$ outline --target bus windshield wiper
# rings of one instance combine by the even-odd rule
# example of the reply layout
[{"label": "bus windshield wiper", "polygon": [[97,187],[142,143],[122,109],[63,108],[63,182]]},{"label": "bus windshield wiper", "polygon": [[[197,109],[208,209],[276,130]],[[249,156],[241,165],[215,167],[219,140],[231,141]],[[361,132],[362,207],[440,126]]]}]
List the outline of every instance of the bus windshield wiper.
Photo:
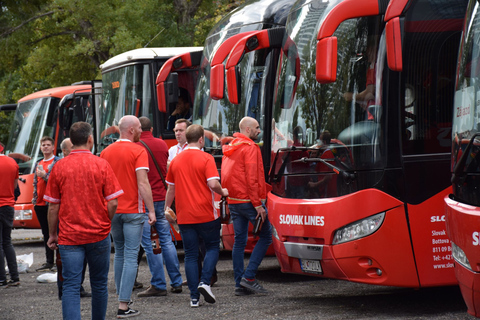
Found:
[{"label": "bus windshield wiper", "polygon": [[291,161],[294,162],[301,162],[305,163],[310,162],[320,162],[324,164],[328,167],[335,173],[338,175],[340,175],[347,180],[353,180],[357,177],[354,173],[350,173],[328,162],[327,160],[334,160],[332,157],[332,159],[312,158],[303,157],[303,158],[297,160]]},{"label": "bus windshield wiper", "polygon": [[465,165],[470,153],[470,150],[474,142],[475,138],[480,137],[480,132],[476,132],[472,137],[466,147],[461,157],[457,163],[454,168],[452,177],[451,182],[453,183],[457,183],[459,179],[460,172],[464,169]]}]

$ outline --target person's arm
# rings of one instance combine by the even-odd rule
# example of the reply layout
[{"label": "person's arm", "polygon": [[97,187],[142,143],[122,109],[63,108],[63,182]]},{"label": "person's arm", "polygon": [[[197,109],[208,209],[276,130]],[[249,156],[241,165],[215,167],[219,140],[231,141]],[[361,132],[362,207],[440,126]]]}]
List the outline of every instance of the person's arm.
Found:
[{"label": "person's arm", "polygon": [[211,190],[212,190],[223,197],[228,197],[228,191],[226,188],[222,188],[221,184],[220,184],[219,180],[215,179],[210,179],[212,180],[207,181],[207,183]]},{"label": "person's arm", "polygon": [[56,250],[58,247],[57,248],[58,238],[57,230],[58,222],[58,216],[60,205],[60,203],[49,203],[48,217],[49,235],[49,239],[47,243],[48,247],[52,250]]},{"label": "person's arm", "polygon": [[136,171],[137,184],[139,192],[144,201],[146,206],[148,210],[149,224],[152,225],[156,222],[156,218],[151,189],[151,187],[148,179],[147,170],[141,169]]},{"label": "person's arm", "polygon": [[165,203],[165,210],[167,207],[170,208],[172,204],[175,197],[175,185],[173,185],[169,184],[168,187],[166,194]]},{"label": "person's arm", "polygon": [[18,184],[18,178],[14,180],[14,189],[17,188]]},{"label": "person's arm", "polygon": [[113,199],[107,202],[107,209],[110,221],[111,220],[112,220],[116,212],[116,211],[118,204],[118,199]]},{"label": "person's arm", "polygon": [[245,168],[245,172],[247,180],[247,192],[250,200],[257,212],[257,217],[261,215],[264,222],[266,218],[266,212],[261,201],[259,197],[259,185],[260,187],[259,179],[262,177],[258,177],[258,165],[263,165],[257,162],[257,154],[258,150],[251,148],[254,150],[248,150],[244,154]]}]

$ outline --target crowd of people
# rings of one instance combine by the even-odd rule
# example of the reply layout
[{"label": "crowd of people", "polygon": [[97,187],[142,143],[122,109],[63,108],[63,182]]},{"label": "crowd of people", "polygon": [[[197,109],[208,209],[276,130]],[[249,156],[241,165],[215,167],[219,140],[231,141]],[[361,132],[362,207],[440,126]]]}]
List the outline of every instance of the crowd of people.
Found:
[{"label": "crowd of people", "polygon": [[[221,181],[213,156],[203,151],[205,144],[205,132],[202,126],[194,124],[183,118],[175,120],[174,131],[178,144],[169,149],[162,139],[154,137],[151,119],[126,115],[119,122],[120,138],[101,152],[100,158],[90,153],[94,144],[91,125],[84,122],[73,123],[69,132],[69,138],[62,142],[63,159],[54,155],[54,141],[49,136],[41,139],[42,160],[36,163],[34,181],[34,202],[45,243],[45,262],[36,271],[58,271],[58,284],[64,319],[81,319],[80,297],[91,296],[92,319],[105,319],[108,299],[108,274],[110,267],[111,237],[114,245],[114,281],[118,302],[117,319],[137,316],[141,312],[131,308],[132,294],[136,281],[140,246],[144,249],[151,276],[150,286],[136,296],[140,297],[163,296],[168,292],[164,264],[170,279],[170,293],[181,293],[183,281],[176,249],[172,240],[170,224],[166,216],[175,201],[176,217],[185,252],[186,284],[190,292],[190,307],[199,307],[201,295],[206,303],[215,303],[216,299],[211,287],[216,280],[216,268],[220,247],[220,211],[215,207],[214,192],[227,199],[235,234],[232,256],[234,276],[234,295],[264,294],[268,292],[256,279],[257,270],[271,242],[271,228],[265,207],[266,187],[260,148],[255,142],[260,132],[259,124],[254,118],[246,117],[239,122],[240,132],[234,134],[234,140],[223,148],[222,174]],[[0,165],[5,174],[0,175],[0,184],[9,187],[0,188],[0,286],[15,286],[20,283],[11,236],[19,165],[3,153],[4,146],[0,144]],[[248,266],[244,267],[244,256],[249,222],[254,224],[258,218],[262,222],[258,241],[252,253]],[[161,254],[155,254],[150,239],[152,229],[159,235]],[[91,294],[85,291],[82,286],[87,266],[89,271]],[[4,265],[6,259],[11,279],[7,281]],[[57,263],[53,260],[57,251]]]}]

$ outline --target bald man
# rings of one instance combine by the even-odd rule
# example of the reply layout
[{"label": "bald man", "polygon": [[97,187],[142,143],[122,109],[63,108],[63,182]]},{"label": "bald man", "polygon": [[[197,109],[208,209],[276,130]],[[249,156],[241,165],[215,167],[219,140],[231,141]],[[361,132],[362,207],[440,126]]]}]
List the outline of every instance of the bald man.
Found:
[{"label": "bald man", "polygon": [[[255,278],[259,266],[264,257],[269,246],[272,242],[271,226],[268,220],[265,207],[266,187],[262,158],[259,146],[254,142],[261,132],[259,124],[255,118],[245,117],[239,123],[240,132],[233,135],[235,139],[228,145],[223,145],[222,174],[222,186],[229,190],[228,205],[232,219],[235,233],[232,257],[235,281],[235,295],[240,296],[247,295],[251,293],[268,293]],[[248,235],[249,222],[255,225],[255,220],[262,218],[262,224],[259,234],[259,239],[252,252],[247,268],[244,268],[244,253]]]},{"label": "bald man", "polygon": [[121,118],[119,122],[120,137],[117,141],[103,150],[100,156],[109,162],[125,194],[119,198],[117,212],[112,221],[111,233],[113,238],[115,248],[114,271],[115,282],[119,303],[117,318],[124,318],[138,315],[139,311],[132,309],[127,305],[130,301],[138,267],[137,258],[143,231],[143,225],[146,214],[144,204],[148,210],[148,224],[152,225],[156,223],[156,218],[151,189],[147,174],[149,170],[148,156],[145,148],[136,144],[140,139],[142,131],[141,124],[138,118],[130,114]]},{"label": "bald man", "polygon": [[61,145],[60,146],[64,157],[68,156],[72,150],[73,146],[72,142],[71,142],[70,138],[65,138],[61,143]]}]

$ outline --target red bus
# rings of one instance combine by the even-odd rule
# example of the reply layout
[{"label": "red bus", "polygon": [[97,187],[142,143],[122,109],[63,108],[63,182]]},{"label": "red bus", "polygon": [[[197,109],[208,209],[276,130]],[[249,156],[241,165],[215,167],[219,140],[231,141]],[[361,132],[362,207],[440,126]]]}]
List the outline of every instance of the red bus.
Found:
[{"label": "red bus", "polygon": [[69,86],[53,88],[36,92],[24,97],[18,101],[10,134],[5,150],[5,154],[15,159],[19,165],[19,185],[21,193],[15,205],[14,228],[40,228],[32,203],[33,193],[33,180],[34,174],[33,170],[36,162],[42,159],[42,154],[40,150],[40,139],[44,136],[51,136],[55,142],[55,154],[61,156],[60,142],[68,136],[68,132],[72,123],[78,121],[88,121],[93,127],[95,115],[93,111],[100,95],[94,95],[96,82],[86,81]]},{"label": "red bus", "polygon": [[479,160],[480,142],[480,120],[477,112],[479,108],[478,102],[480,91],[477,80],[480,75],[480,60],[478,59],[480,30],[480,13],[477,1],[470,1],[468,5],[460,47],[457,72],[453,116],[452,139],[452,153],[451,164],[453,192],[445,198],[447,232],[451,241],[453,258],[455,262],[455,272],[463,296],[470,314],[480,318],[480,291],[479,287],[480,279],[480,258],[478,252],[480,243],[479,239],[480,203],[478,192],[480,172]]},{"label": "red bus", "polygon": [[[195,92],[193,112],[193,123],[202,125],[206,130],[206,142],[205,151],[210,153],[215,157],[219,171],[221,167],[222,152],[221,146],[231,141],[233,133],[238,131],[238,124],[241,118],[248,115],[257,119],[262,129],[268,128],[274,87],[274,81],[280,48],[268,48],[245,54],[241,67],[241,88],[238,92],[241,101],[239,107],[229,101],[223,75],[215,74],[215,66],[222,67],[236,42],[247,34],[265,30],[282,29],[280,34],[283,35],[287,16],[294,0],[256,0],[248,3],[234,10],[219,21],[217,25],[212,29],[206,39],[202,55],[188,53],[173,58],[163,66],[157,78],[157,96],[161,98],[159,102],[159,107],[163,112],[171,101],[165,97],[173,95],[167,91],[176,80],[170,76],[196,66],[200,67],[197,85]],[[225,249],[232,250],[234,239],[233,224],[222,224],[222,242]],[[262,150],[264,164],[267,172],[270,164],[270,152],[264,147],[265,137],[270,133],[266,129],[258,142]],[[247,252],[251,251],[257,240],[250,234],[246,249]],[[273,247],[270,247],[268,254],[274,255]]]},{"label": "red bus", "polygon": [[[452,190],[448,174],[454,79],[458,47],[467,1],[430,1],[420,0],[364,1],[344,0],[340,1],[298,1],[290,11],[276,80],[269,140],[266,147],[271,153],[270,182],[273,188],[268,197],[269,218],[274,230],[274,246],[282,271],[372,284],[411,287],[421,287],[456,284],[449,240],[446,235],[443,198]],[[236,86],[235,64],[226,82],[229,89]]]}]

